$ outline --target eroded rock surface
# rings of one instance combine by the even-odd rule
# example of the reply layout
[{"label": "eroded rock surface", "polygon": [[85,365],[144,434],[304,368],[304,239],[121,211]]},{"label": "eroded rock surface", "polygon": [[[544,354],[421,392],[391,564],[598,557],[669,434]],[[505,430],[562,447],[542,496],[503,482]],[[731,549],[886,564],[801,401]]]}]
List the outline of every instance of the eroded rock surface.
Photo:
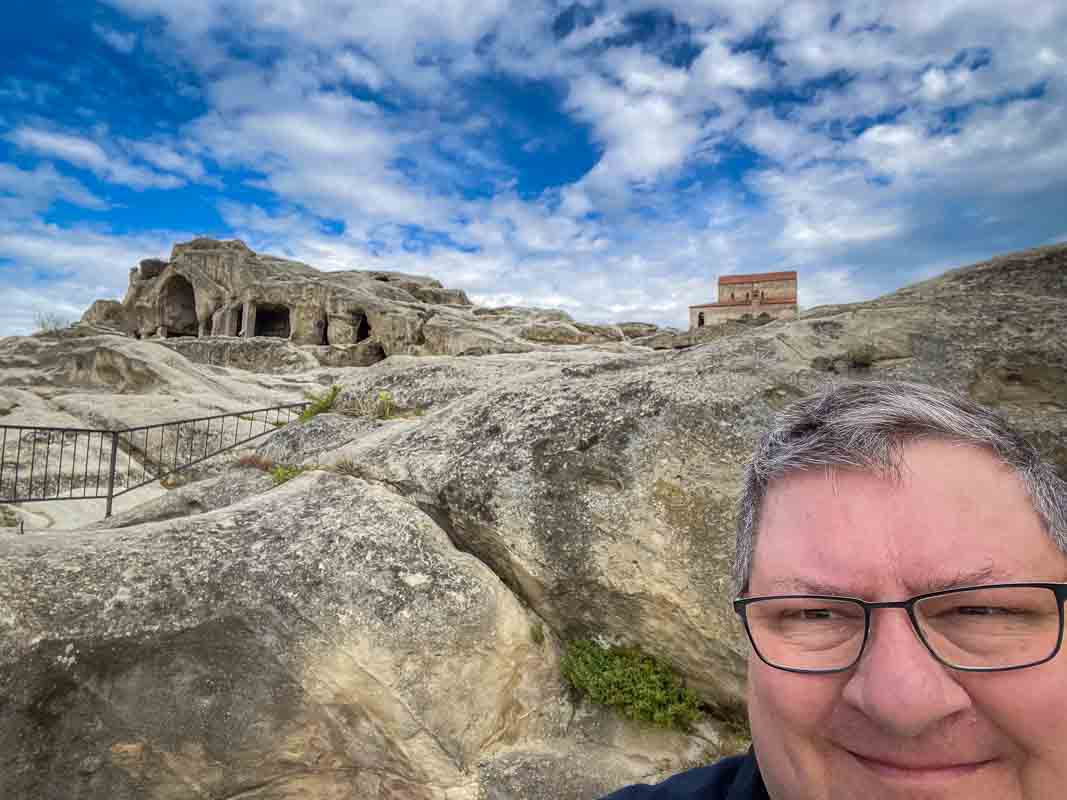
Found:
[{"label": "eroded rock surface", "polygon": [[[537,642],[532,632],[537,619],[479,560],[458,551],[428,516],[384,486],[314,471],[254,498],[199,516],[79,536],[45,535],[0,539],[0,691],[5,699],[0,730],[0,785],[6,797],[96,797],[123,798],[209,796],[388,798],[464,799],[480,797],[479,765],[503,746],[560,739],[573,713],[558,674],[558,645],[551,633]],[[611,782],[656,770],[650,761],[615,759]],[[599,781],[580,776],[572,785],[585,794]],[[677,735],[660,740],[672,749],[686,748]]]}]

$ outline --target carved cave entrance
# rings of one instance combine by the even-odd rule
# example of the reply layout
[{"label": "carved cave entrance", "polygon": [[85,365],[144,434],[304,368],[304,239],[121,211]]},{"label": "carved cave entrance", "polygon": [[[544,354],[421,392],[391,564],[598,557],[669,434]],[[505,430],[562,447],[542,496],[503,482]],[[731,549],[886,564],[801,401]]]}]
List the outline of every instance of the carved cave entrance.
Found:
[{"label": "carved cave entrance", "polygon": [[291,332],[290,323],[290,311],[288,307],[279,305],[258,305],[256,309],[254,335],[285,338],[289,338]]},{"label": "carved cave entrance", "polygon": [[352,319],[353,340],[355,344],[369,338],[371,331],[370,325],[365,313],[359,312],[354,312]]},{"label": "carved cave entrance", "polygon": [[199,332],[194,289],[190,282],[181,275],[176,275],[168,281],[161,294],[160,301],[160,320],[169,337],[189,336],[196,337]]}]

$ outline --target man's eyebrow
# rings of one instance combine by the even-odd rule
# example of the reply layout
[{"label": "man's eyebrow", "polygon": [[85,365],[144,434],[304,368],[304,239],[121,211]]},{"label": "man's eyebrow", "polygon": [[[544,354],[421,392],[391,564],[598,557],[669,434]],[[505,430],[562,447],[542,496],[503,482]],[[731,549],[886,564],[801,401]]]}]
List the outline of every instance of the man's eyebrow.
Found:
[{"label": "man's eyebrow", "polygon": [[972,570],[960,570],[950,575],[932,575],[920,580],[906,582],[908,589],[915,594],[920,594],[970,586],[996,583],[1025,582],[1028,578],[1021,578],[991,564]]},{"label": "man's eyebrow", "polygon": [[[914,595],[989,583],[1005,583],[1025,581],[991,565],[972,570],[959,570],[950,574],[940,575],[932,574],[906,583],[908,592]],[[855,597],[864,597],[872,594],[863,587],[845,582],[833,583],[796,576],[772,578],[767,584],[771,590],[768,594],[808,594]]]}]

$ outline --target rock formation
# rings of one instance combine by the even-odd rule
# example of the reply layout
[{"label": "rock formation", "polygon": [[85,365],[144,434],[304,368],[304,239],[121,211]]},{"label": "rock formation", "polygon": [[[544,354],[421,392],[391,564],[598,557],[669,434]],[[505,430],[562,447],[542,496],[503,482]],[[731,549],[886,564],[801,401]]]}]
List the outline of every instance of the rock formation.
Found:
[{"label": "rock formation", "polygon": [[[270,337],[313,348],[309,355],[329,366],[365,366],[394,354],[431,355],[471,355],[529,351],[532,343],[565,344],[594,344],[626,341],[628,335],[615,326],[591,326],[576,322],[562,312],[520,308],[474,309],[463,291],[446,289],[435,279],[392,272],[358,270],[323,272],[299,262],[256,253],[239,241],[221,241],[203,238],[175,245],[169,261],[146,259],[130,272],[128,293],[123,301],[98,301],[84,314],[82,322],[109,325],[140,338]],[[229,344],[227,361],[243,362],[249,351]],[[178,346],[195,359],[206,350],[183,343]]]},{"label": "rock formation", "polygon": [[[292,399],[308,388],[340,383],[339,409],[386,391],[409,414],[388,420],[329,413],[273,433],[253,449],[262,458],[309,468],[283,486],[229,454],[197,470],[186,485],[154,496],[106,521],[0,540],[0,796],[106,798],[230,797],[467,800],[594,798],[616,786],[716,756],[726,739],[718,719],[742,704],[745,650],[728,601],[734,506],[743,460],[776,410],[828,380],[910,378],[960,390],[1002,411],[1067,473],[1067,246],[1026,251],[951,272],[870,302],[812,309],[798,319],[739,329],[681,350],[650,350],[619,341],[596,345],[542,345],[513,332],[530,324],[527,312],[464,308],[423,319],[421,331],[440,317],[444,352],[476,333],[450,320],[469,318],[504,343],[525,343],[525,352],[488,351],[480,359],[393,350],[372,366],[340,367],[266,359],[271,375],[236,369],[225,338],[196,340],[195,364],[167,340],[137,341],[114,334],[0,339],[0,405],[6,422],[128,420],[172,400],[176,418],[194,407]],[[641,647],[679,670],[708,706],[709,719],[687,735],[638,726],[582,702],[562,684],[558,664],[562,643],[581,635]],[[547,327],[579,325],[541,313]]]}]

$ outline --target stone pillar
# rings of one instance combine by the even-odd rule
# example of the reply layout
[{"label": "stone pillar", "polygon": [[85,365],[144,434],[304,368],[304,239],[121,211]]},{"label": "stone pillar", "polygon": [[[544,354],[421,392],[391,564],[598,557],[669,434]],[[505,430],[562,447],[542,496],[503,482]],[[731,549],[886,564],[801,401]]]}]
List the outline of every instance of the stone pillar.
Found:
[{"label": "stone pillar", "polygon": [[156,334],[158,338],[163,338],[163,339],[167,338],[167,326],[160,325],[157,329]]},{"label": "stone pillar", "polygon": [[244,304],[243,323],[244,337],[249,338],[254,337],[256,318],[256,304],[252,301],[246,301]]},{"label": "stone pillar", "polygon": [[224,312],[222,334],[229,336],[235,336],[239,335],[239,306],[232,306]]},{"label": "stone pillar", "polygon": [[198,338],[202,338],[210,334],[208,327],[209,321],[205,319],[198,319]]}]

